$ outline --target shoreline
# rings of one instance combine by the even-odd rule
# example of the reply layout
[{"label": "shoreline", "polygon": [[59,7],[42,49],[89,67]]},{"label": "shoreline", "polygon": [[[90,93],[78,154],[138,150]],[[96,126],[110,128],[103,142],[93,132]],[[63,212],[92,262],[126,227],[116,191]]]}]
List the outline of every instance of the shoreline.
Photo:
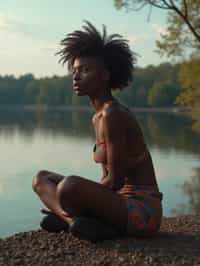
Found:
[{"label": "shoreline", "polygon": [[[92,112],[93,108],[89,106],[74,106],[72,105],[68,106],[64,105],[54,106],[49,106],[45,104],[40,104],[42,105],[0,105],[0,110],[19,111],[25,110],[28,111],[83,111]],[[150,112],[169,113],[189,113],[193,110],[192,109],[187,107],[128,107],[134,112]]]},{"label": "shoreline", "polygon": [[96,243],[92,243],[84,240],[80,240],[67,233],[62,232],[59,234],[45,232],[40,230],[17,234],[6,238],[0,239],[0,265],[61,265],[114,265],[152,265],[157,266],[164,265],[200,265],[200,214],[196,215],[191,215],[163,218],[161,229],[158,235],[153,238],[143,238],[127,237],[114,239]]}]

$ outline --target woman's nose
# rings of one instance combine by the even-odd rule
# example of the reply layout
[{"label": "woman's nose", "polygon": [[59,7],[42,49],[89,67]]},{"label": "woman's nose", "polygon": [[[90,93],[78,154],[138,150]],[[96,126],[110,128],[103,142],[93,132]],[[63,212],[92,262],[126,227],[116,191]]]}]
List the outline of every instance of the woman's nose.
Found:
[{"label": "woman's nose", "polygon": [[80,75],[79,71],[75,71],[73,74],[73,80],[79,80],[80,79]]}]

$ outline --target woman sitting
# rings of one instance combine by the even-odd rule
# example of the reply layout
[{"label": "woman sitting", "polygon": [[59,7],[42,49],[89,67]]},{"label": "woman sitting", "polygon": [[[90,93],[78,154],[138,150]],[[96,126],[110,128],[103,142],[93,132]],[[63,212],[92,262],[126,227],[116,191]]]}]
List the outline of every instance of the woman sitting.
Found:
[{"label": "woman sitting", "polygon": [[[104,27],[101,35],[91,23],[87,22],[82,31],[76,31],[69,34],[61,42],[63,48],[59,53],[63,64],[68,63],[69,68],[72,72],[74,93],[78,96],[88,96],[95,111],[92,121],[95,130],[96,140],[93,152],[95,162],[100,163],[104,172],[99,184],[81,176],[70,175],[64,176],[49,171],[41,171],[33,178],[33,188],[47,208],[55,215],[61,219],[63,224],[69,224],[72,232],[88,236],[85,228],[88,224],[97,222],[97,231],[101,235],[100,224],[109,230],[114,229],[117,234],[122,232],[128,235],[154,235],[159,229],[162,217],[162,194],[159,192],[151,157],[139,125],[133,113],[126,107],[113,97],[112,90],[123,89],[132,81],[135,61],[135,55],[130,49],[126,41],[118,33],[108,36]],[[81,219],[78,217],[86,217]]]}]

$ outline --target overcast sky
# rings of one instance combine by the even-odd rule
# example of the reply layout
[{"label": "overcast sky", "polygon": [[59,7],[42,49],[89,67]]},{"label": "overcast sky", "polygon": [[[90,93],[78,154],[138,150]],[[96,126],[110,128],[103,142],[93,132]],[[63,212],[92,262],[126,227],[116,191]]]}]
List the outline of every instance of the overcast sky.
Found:
[{"label": "overcast sky", "polygon": [[18,76],[27,73],[33,73],[36,77],[51,76],[55,74],[61,76],[67,73],[66,68],[58,64],[58,58],[54,55],[59,49],[59,42],[66,34],[81,28],[84,19],[92,22],[100,31],[104,23],[107,27],[108,33],[119,33],[129,40],[132,49],[140,55],[138,59],[138,66],[145,66],[151,64],[156,65],[167,60],[155,53],[156,46],[155,42],[161,32],[165,32],[166,22],[166,12],[158,9],[153,10],[150,21],[147,20],[148,14],[148,9],[138,12],[127,12],[124,10],[117,11],[114,7],[114,0],[27,0],[0,0],[0,75],[11,74]]}]

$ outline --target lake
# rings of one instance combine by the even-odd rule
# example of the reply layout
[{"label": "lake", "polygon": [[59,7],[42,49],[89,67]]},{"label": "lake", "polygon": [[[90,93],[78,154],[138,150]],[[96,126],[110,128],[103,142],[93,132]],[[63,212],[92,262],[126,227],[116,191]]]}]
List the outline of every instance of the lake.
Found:
[{"label": "lake", "polygon": [[[39,211],[42,206],[35,193],[33,193],[31,185],[33,176],[40,170],[44,169],[57,172],[66,175],[75,174],[84,176],[92,180],[98,181],[101,176],[101,170],[99,165],[94,163],[92,159],[92,152],[94,141],[94,134],[91,122],[92,113],[87,111],[28,111],[0,110],[0,145],[1,149],[0,162],[0,210],[1,214],[0,227],[0,237],[8,236],[18,232],[38,229],[41,216]],[[188,117],[181,114],[157,113],[148,113],[136,113],[136,116],[143,130],[143,134],[150,149],[160,189],[164,195],[163,203],[165,216],[172,216],[180,214],[189,214],[198,212],[200,209],[200,135],[193,132],[191,128],[192,122]]]}]

